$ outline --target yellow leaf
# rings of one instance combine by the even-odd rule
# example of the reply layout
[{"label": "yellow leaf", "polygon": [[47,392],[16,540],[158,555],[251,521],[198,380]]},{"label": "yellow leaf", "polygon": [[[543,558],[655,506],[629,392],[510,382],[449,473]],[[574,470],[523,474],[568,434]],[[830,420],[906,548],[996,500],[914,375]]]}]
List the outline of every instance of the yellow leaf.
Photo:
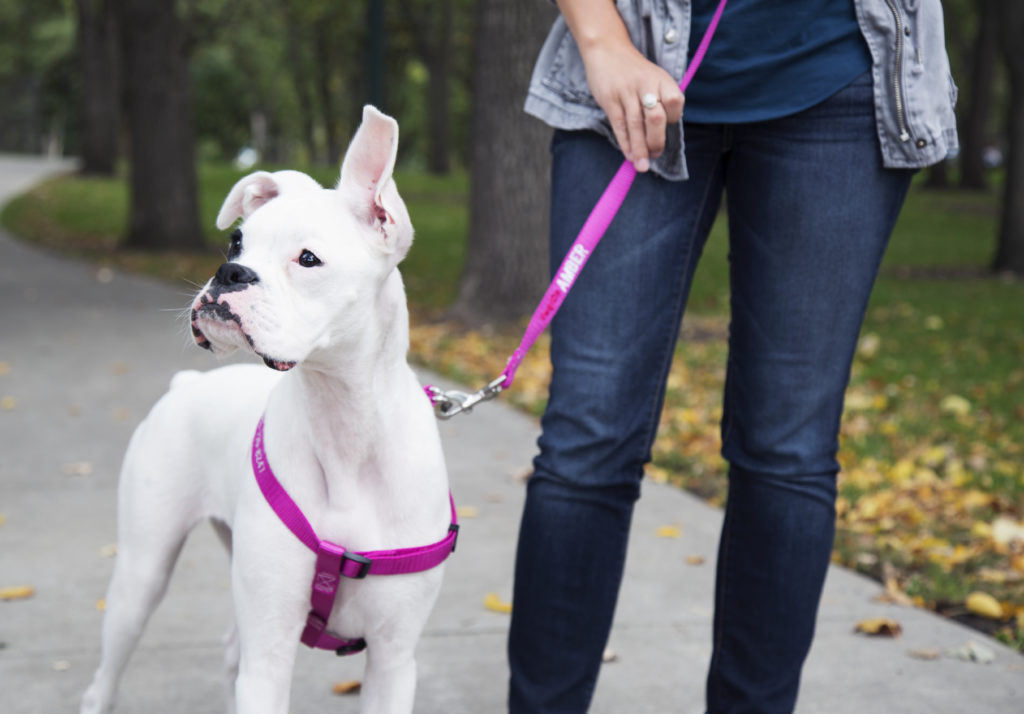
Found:
[{"label": "yellow leaf", "polygon": [[472,519],[479,516],[479,509],[474,506],[461,506],[457,508],[457,514],[459,518],[466,519]]},{"label": "yellow leaf", "polygon": [[102,598],[96,601],[95,606],[96,610],[100,612],[105,612],[106,608],[106,600]]},{"label": "yellow leaf", "polygon": [[965,606],[968,611],[974,614],[991,619],[1003,619],[1003,610],[1001,605],[995,598],[988,594],[980,591],[976,591],[969,594],[965,601]]},{"label": "yellow leaf", "polygon": [[0,526],[3,526],[5,523],[6,518],[5,517],[3,514],[0,514]]},{"label": "yellow leaf", "polygon": [[0,401],[0,409],[6,411],[10,411],[14,410],[17,406],[17,399],[13,396],[4,396]]},{"label": "yellow leaf", "polygon": [[895,638],[900,636],[902,632],[902,627],[898,622],[884,617],[871,618],[860,621],[855,627],[855,631],[874,636],[891,637]]},{"label": "yellow leaf", "polygon": [[667,525],[658,528],[655,535],[660,538],[668,538],[677,539],[681,537],[681,529],[675,526]]},{"label": "yellow leaf", "polygon": [[0,588],[0,600],[8,601],[26,599],[33,597],[36,592],[34,587],[26,585],[15,586]]},{"label": "yellow leaf", "polygon": [[930,648],[928,649],[912,650],[908,651],[908,655],[913,658],[923,660],[938,660],[941,656],[939,649]]},{"label": "yellow leaf", "polygon": [[7,362],[0,362],[0,376],[5,376],[9,375],[11,371],[11,365]]},{"label": "yellow leaf", "polygon": [[933,331],[942,329],[944,322],[940,316],[936,315],[930,315],[924,319],[924,327],[929,330]]},{"label": "yellow leaf", "polygon": [[958,416],[966,416],[971,410],[971,403],[966,399],[958,395],[948,395],[942,399],[940,406],[940,410],[944,413],[952,414]]},{"label": "yellow leaf", "polygon": [[513,604],[502,601],[498,594],[490,591],[484,598],[484,606],[486,609],[494,612],[506,614],[511,613]]},{"label": "yellow leaf", "polygon": [[333,694],[338,695],[346,695],[358,693],[361,689],[361,681],[351,680],[349,681],[338,682],[333,685],[332,690]]},{"label": "yellow leaf", "polygon": [[705,561],[705,557],[698,555],[691,555],[687,556],[685,560],[686,564],[695,566],[702,565]]}]

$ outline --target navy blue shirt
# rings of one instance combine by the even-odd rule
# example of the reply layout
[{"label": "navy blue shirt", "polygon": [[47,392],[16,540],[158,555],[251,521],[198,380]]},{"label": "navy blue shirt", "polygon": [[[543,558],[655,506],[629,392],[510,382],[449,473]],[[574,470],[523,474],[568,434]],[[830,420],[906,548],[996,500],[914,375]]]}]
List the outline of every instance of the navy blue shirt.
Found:
[{"label": "navy blue shirt", "polygon": [[[858,25],[852,0],[729,0],[707,54],[686,93],[684,120],[699,123],[742,123],[783,117],[810,107],[824,100],[870,69],[871,57]],[[691,59],[717,6],[717,0],[694,0],[690,50]]]}]

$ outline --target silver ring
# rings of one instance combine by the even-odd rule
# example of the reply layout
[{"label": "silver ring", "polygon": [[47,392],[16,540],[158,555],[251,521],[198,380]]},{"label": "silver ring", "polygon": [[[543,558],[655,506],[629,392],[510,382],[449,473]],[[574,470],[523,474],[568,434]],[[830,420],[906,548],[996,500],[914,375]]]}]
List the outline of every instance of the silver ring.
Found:
[{"label": "silver ring", "polygon": [[641,98],[641,103],[644,109],[649,110],[655,108],[660,101],[657,95],[653,93],[646,93]]}]

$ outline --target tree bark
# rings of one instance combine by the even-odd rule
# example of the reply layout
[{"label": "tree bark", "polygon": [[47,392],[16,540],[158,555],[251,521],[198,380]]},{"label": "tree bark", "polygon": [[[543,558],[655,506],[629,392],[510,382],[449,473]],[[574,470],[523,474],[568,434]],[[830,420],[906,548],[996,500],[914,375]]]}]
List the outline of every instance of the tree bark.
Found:
[{"label": "tree bark", "polygon": [[119,153],[120,105],[119,53],[117,29],[112,4],[107,0],[75,0],[78,17],[77,30],[77,49],[82,85],[81,110],[82,114],[81,165],[80,169],[83,174],[113,175]]},{"label": "tree bark", "polygon": [[962,124],[961,187],[971,189],[986,189],[988,184],[984,159],[984,151],[989,138],[988,129],[995,73],[998,44],[998,0],[981,0],[979,11],[979,27],[972,51],[967,112]]},{"label": "tree bark", "polygon": [[1010,81],[1009,115],[1007,124],[1008,144],[1005,185],[998,245],[993,267],[997,271],[1024,275],[1024,44],[1021,40],[1024,35],[1024,4],[1018,0],[1000,0],[1000,35]]},{"label": "tree bark", "polygon": [[450,172],[451,135],[450,96],[449,84],[452,74],[453,0],[438,0],[422,8],[408,0],[403,0],[401,6],[406,20],[413,29],[412,36],[416,53],[427,69],[428,77],[426,92],[427,122],[427,168],[430,173],[441,175]]},{"label": "tree bark", "polygon": [[199,226],[192,103],[184,34],[172,0],[116,0],[117,16],[124,62],[125,105],[130,142],[131,168],[130,184],[131,196],[130,223],[124,247],[151,250],[202,250],[207,248]]},{"label": "tree bark", "polygon": [[327,162],[332,165],[339,164],[341,150],[337,134],[337,113],[335,109],[333,94],[331,90],[331,65],[329,46],[329,39],[327,35],[326,21],[321,21],[314,30],[316,62],[316,77],[327,147]]},{"label": "tree bark", "polygon": [[449,314],[471,325],[513,321],[530,312],[542,296],[548,278],[549,190],[550,183],[549,128],[524,113],[522,107],[534,62],[554,15],[544,3],[518,0],[481,0],[477,6],[475,101],[472,124],[472,178],[470,204],[470,232],[466,259],[457,299]]}]

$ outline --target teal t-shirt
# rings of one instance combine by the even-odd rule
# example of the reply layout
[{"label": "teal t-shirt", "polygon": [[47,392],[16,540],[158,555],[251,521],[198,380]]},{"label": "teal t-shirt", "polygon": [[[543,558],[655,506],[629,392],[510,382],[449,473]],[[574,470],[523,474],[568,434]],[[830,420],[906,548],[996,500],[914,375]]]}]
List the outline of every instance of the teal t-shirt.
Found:
[{"label": "teal t-shirt", "polygon": [[[686,93],[684,120],[699,123],[742,123],[783,117],[810,107],[828,98],[870,68],[871,57],[856,20],[853,0],[729,0],[707,54]],[[694,0],[690,52],[692,56],[717,6],[717,0]]]}]

